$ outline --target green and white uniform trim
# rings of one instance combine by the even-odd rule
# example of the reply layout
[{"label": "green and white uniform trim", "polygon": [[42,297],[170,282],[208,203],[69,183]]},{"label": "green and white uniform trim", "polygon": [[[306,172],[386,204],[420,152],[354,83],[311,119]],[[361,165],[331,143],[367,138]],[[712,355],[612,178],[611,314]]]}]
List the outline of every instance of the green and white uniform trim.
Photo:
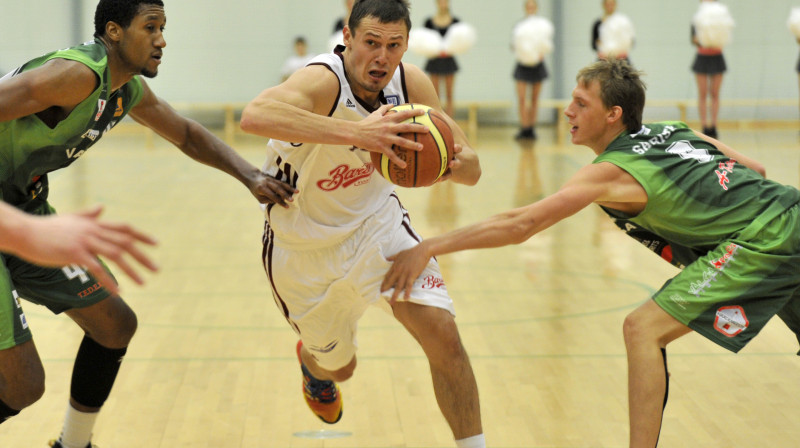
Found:
[{"label": "green and white uniform trim", "polygon": [[694,251],[699,257],[674,278],[667,282],[653,298],[659,305],[678,320],[722,346],[737,352],[754,336],[773,315],[777,314],[800,336],[800,276],[800,191],[763,178],[756,172],[727,157],[711,144],[696,136],[683,122],[665,122],[645,125],[637,134],[620,134],[593,163],[612,163],[632,175],[644,188],[648,196],[648,204],[642,212],[632,217],[619,212],[613,213],[666,240]]},{"label": "green and white uniform trim", "polygon": [[[53,52],[32,60],[7,75],[3,79],[40,67],[52,59],[68,59],[82,63],[94,71],[98,80],[97,88],[52,129],[35,114],[0,124],[0,199],[29,213],[41,215],[52,214],[55,210],[47,203],[48,189],[47,173],[66,167],[75,161],[126,115],[142,99],[143,87],[139,78],[135,77],[116,91],[112,91],[105,45],[99,42],[91,41],[78,46]],[[91,305],[108,297],[109,293],[79,266],[70,266],[58,269],[40,268],[8,254],[0,254],[0,350],[9,348],[31,339],[31,334],[16,296],[46,306],[55,312]]]}]

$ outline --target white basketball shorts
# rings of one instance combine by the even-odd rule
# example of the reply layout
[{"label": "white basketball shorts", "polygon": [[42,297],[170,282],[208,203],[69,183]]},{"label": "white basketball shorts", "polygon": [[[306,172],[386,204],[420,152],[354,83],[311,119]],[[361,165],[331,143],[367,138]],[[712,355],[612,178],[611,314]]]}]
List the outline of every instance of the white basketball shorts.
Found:
[{"label": "white basketball shorts", "polygon": [[[264,244],[264,266],[270,281],[276,303],[291,325],[300,336],[306,349],[315,357],[321,367],[327,370],[337,370],[349,364],[357,350],[357,323],[369,305],[377,305],[391,313],[387,298],[391,296],[392,290],[380,294],[380,285],[391,264],[386,257],[414,246],[421,240],[411,226],[407,212],[394,195],[377,213],[367,219],[361,227],[343,241],[326,247],[309,249],[287,247],[275,241],[268,226],[265,231]],[[455,316],[453,304],[448,294],[437,262],[432,259],[416,281],[409,302],[445,309]]]}]

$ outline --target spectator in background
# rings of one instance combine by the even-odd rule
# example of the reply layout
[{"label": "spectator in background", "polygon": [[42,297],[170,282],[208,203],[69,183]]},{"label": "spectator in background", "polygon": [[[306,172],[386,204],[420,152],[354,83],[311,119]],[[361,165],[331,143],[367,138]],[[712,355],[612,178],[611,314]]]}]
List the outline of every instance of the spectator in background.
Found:
[{"label": "spectator in background", "polygon": [[313,57],[313,55],[307,55],[307,42],[303,36],[297,36],[294,41],[294,55],[288,58],[284,64],[281,71],[281,82],[285,81],[293,73],[307,64]]}]

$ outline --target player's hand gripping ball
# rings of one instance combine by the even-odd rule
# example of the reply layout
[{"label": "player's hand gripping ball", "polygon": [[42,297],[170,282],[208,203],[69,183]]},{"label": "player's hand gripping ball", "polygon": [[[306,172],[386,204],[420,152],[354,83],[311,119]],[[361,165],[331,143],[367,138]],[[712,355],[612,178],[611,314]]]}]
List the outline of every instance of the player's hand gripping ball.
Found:
[{"label": "player's hand gripping ball", "polygon": [[429,128],[430,133],[401,133],[400,136],[422,143],[424,148],[419,151],[410,150],[394,146],[393,149],[399,158],[406,162],[406,169],[398,166],[382,153],[376,152],[370,152],[372,162],[376,170],[385,178],[394,184],[403,187],[423,187],[432,185],[446,172],[449,161],[454,157],[454,142],[451,128],[440,113],[428,106],[411,103],[394,106],[388,113],[411,109],[424,109],[426,114],[409,118],[406,122],[423,124]]}]

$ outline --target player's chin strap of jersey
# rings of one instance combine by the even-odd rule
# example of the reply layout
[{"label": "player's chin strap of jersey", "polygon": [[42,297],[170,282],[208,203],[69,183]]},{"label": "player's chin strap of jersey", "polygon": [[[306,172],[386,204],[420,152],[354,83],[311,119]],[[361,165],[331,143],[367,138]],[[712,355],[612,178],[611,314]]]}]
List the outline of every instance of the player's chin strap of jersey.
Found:
[{"label": "player's chin strap of jersey", "polygon": [[[646,247],[657,254],[664,260],[681,269],[695,261],[701,256],[701,252],[690,248],[672,243],[661,237],[633,223],[629,220],[620,216],[619,212],[600,206],[603,211],[611,217],[615,224],[629,236],[643,244]],[[662,416],[668,400],[669,384],[669,372],[667,366],[667,357],[666,348],[661,348],[665,372],[666,384],[662,409]]]}]

